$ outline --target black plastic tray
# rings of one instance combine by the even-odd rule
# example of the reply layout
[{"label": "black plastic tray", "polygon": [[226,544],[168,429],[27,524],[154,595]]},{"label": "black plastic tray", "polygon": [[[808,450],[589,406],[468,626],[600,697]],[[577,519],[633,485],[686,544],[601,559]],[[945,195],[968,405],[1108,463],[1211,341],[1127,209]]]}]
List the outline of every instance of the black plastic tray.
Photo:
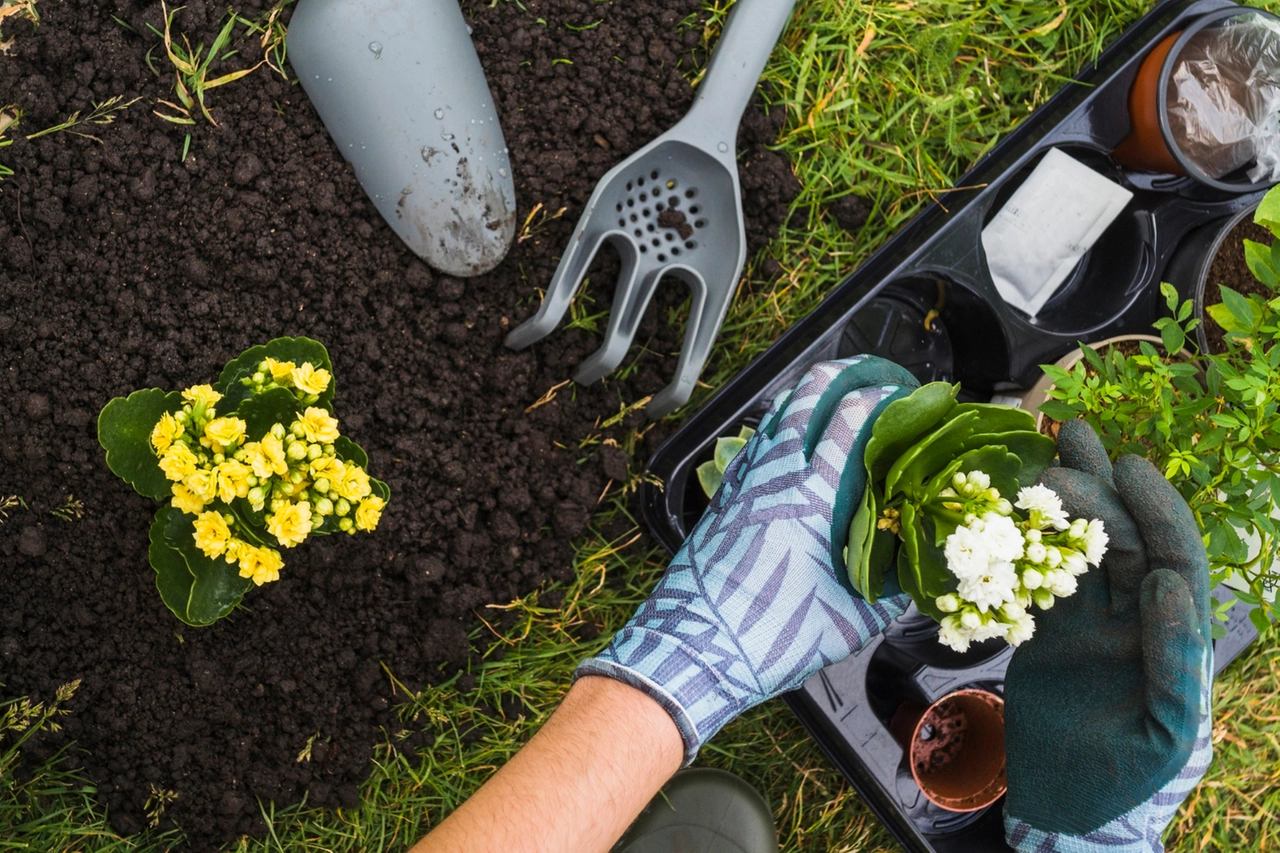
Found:
[{"label": "black plastic tray", "polygon": [[[1263,193],[1237,195],[1209,189],[1188,179],[1128,172],[1114,164],[1108,153],[1130,132],[1126,98],[1148,48],[1196,17],[1235,4],[1222,0],[1170,0],[1154,8],[960,179],[941,205],[928,207],[701,408],[657,450],[647,466],[663,486],[645,484],[642,493],[644,515],[654,535],[674,553],[706,507],[694,470],[710,457],[716,438],[757,423],[775,398],[795,384],[810,364],[867,351],[899,361],[921,379],[960,382],[964,399],[983,400],[1033,385],[1041,364],[1054,361],[1079,344],[1125,333],[1147,333],[1164,308],[1158,287],[1183,239],[1258,203]],[[786,699],[820,745],[907,850],[917,853],[1006,850],[998,803],[977,813],[953,814],[929,805],[915,786],[887,724],[898,704],[931,700],[969,685],[1001,691],[1010,651],[994,640],[962,657],[949,655],[912,610],[864,651],[817,674]],[[1005,304],[992,283],[981,244],[981,230],[1050,148],[1059,148],[1134,192],[1133,199],[1035,319]],[[1243,605],[1235,605],[1227,639],[1215,643],[1216,666],[1223,667],[1257,637]],[[923,316],[938,303],[939,281],[947,294],[933,332],[924,331]]]}]

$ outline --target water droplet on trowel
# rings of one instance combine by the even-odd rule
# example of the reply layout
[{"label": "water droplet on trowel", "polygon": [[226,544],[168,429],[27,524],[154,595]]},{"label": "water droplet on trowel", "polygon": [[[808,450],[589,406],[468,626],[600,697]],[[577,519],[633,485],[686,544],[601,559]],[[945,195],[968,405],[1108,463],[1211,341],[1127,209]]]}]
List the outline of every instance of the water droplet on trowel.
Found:
[{"label": "water droplet on trowel", "polygon": [[722,153],[728,152],[729,148],[728,144],[724,142],[719,142],[716,149]]},{"label": "water droplet on trowel", "polygon": [[442,120],[444,116],[444,112],[442,108],[437,108],[434,112],[434,117],[438,120]]},{"label": "water droplet on trowel", "polygon": [[449,141],[455,138],[454,134],[447,131],[442,131],[441,136],[445,141]]},{"label": "water droplet on trowel", "polygon": [[498,174],[505,179],[508,175],[507,169],[501,167],[498,170]]},{"label": "water droplet on trowel", "polygon": [[381,43],[377,41],[373,41],[369,43],[369,49],[374,55],[375,59],[380,59],[383,50],[383,47]]}]

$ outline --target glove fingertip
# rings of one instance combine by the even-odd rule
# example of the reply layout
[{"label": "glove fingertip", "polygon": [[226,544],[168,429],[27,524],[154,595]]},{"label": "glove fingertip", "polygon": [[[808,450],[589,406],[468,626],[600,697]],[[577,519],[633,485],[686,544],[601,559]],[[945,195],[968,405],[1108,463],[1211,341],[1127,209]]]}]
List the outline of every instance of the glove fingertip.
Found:
[{"label": "glove fingertip", "polygon": [[1092,427],[1082,418],[1062,423],[1058,435],[1058,455],[1064,467],[1088,473],[1103,479],[1109,484],[1114,485],[1112,466],[1100,439]]}]

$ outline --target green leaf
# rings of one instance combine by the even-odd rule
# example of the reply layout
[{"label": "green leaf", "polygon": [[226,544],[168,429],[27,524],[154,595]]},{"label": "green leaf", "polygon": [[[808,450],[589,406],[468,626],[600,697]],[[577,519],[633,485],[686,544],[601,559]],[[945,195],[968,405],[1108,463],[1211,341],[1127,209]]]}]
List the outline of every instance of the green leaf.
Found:
[{"label": "green leaf", "polygon": [[1051,400],[1042,404],[1038,409],[1048,417],[1060,421],[1066,421],[1075,419],[1081,412],[1074,408],[1069,404],[1064,402]]},{"label": "green leaf", "polygon": [[868,483],[874,483],[884,479],[890,468],[900,456],[926,432],[937,424],[955,405],[955,395],[959,387],[936,381],[920,387],[904,398],[890,403],[875,421],[864,455],[864,462],[869,475]]},{"label": "green leaf", "polygon": [[909,490],[926,480],[958,455],[959,444],[974,431],[980,418],[979,413],[970,411],[950,420],[943,426],[926,435],[901,455],[888,471],[885,480],[885,496],[890,499],[905,489]]},{"label": "green leaf", "polygon": [[921,612],[939,621],[945,616],[936,606],[936,599],[949,592],[954,592],[958,585],[957,579],[947,570],[942,552],[933,542],[932,531],[925,528],[932,523],[926,516],[916,516],[912,504],[906,503],[903,507],[900,519],[903,543],[898,552],[898,566],[899,582],[904,591],[908,593]]},{"label": "green leaf", "polygon": [[[355,442],[345,436],[340,436],[333,443],[337,457],[343,461],[353,463],[367,471],[369,462],[366,452]],[[722,472],[717,468],[716,488],[719,488],[719,476]],[[715,461],[704,463],[715,466]],[[714,489],[708,496],[714,495]]]},{"label": "green leaf", "polygon": [[159,388],[137,390],[125,398],[113,398],[103,409],[98,418],[98,439],[106,454],[106,461],[111,471],[131,485],[139,494],[159,500],[171,497],[171,484],[160,469],[150,438],[153,429],[163,414],[177,412],[181,407],[181,396],[179,392],[166,393]]},{"label": "green leaf", "polygon": [[739,437],[722,437],[717,439],[714,454],[714,463],[721,472],[725,471],[729,465],[746,444],[746,440]]},{"label": "green leaf", "polygon": [[712,459],[697,466],[696,472],[701,488],[708,499],[712,498],[721,485],[723,474]]},{"label": "green leaf", "polygon": [[161,511],[167,514],[163,531],[163,538],[167,546],[176,552],[184,562],[191,577],[185,599],[179,608],[167,598],[165,602],[183,622],[195,626],[208,625],[231,612],[252,585],[252,580],[239,577],[238,566],[221,558],[210,559],[196,547],[194,540],[194,516],[185,514],[170,506]]},{"label": "green leaf", "polygon": [[[304,337],[291,338],[283,337],[248,349],[225,366],[213,388],[225,396],[218,409],[225,414],[235,410],[243,400],[251,395],[250,389],[241,383],[241,379],[253,376],[263,359],[270,357],[279,361],[288,361],[298,364],[306,362],[333,373],[330,358],[325,347],[317,341]],[[336,382],[334,378],[315,404],[331,411]]]},{"label": "green leaf", "polygon": [[986,403],[964,403],[956,406],[948,416],[949,420],[967,412],[977,412],[980,416],[977,430],[986,433],[1000,433],[1018,431],[1035,431],[1035,418],[1033,414],[1018,407]]},{"label": "green leaf", "polygon": [[391,493],[388,484],[380,480],[374,478],[370,478],[371,493],[381,498],[385,502],[389,501]]},{"label": "green leaf", "polygon": [[156,574],[156,586],[165,605],[181,620],[191,625],[186,616],[187,603],[195,580],[181,554],[165,540],[165,530],[170,512],[177,512],[168,505],[159,509],[150,528],[149,537],[150,542],[148,554],[149,562]]},{"label": "green leaf", "polygon": [[1243,241],[1245,261],[1250,271],[1258,281],[1269,287],[1274,289],[1279,279],[1272,263],[1271,247],[1248,239]]},{"label": "green leaf", "polygon": [[844,552],[847,576],[853,588],[870,603],[874,603],[878,597],[872,589],[871,579],[868,575],[870,547],[874,525],[874,503],[873,490],[869,488],[864,490],[863,498],[854,514],[849,527],[846,547]]},{"label": "green leaf", "polygon": [[748,426],[742,426],[737,437],[745,442],[755,435],[755,429]]},{"label": "green leaf", "polygon": [[1242,331],[1247,329],[1247,327],[1242,326],[1225,304],[1220,303],[1206,306],[1205,311],[1218,325],[1226,331]]},{"label": "green leaf", "polygon": [[1252,328],[1255,319],[1253,309],[1246,297],[1225,286],[1219,286],[1223,302],[1239,324],[1237,328],[1246,329]]},{"label": "green leaf", "polygon": [[1012,500],[1019,488],[1019,476],[1022,466],[1021,460],[1010,452],[1003,446],[989,446],[965,452],[959,459],[958,471],[965,474],[974,471],[982,471],[988,474],[992,485],[1002,496]]},{"label": "green leaf", "polygon": [[1259,633],[1265,635],[1270,626],[1270,622],[1263,607],[1259,607],[1249,611],[1249,616],[1250,620]]},{"label": "green leaf", "polygon": [[870,543],[870,549],[867,559],[867,573],[869,590],[875,598],[867,599],[872,603],[876,602],[883,592],[885,578],[892,564],[898,537],[889,531],[876,529],[872,533]]},{"label": "green leaf", "polygon": [[1176,322],[1171,322],[1164,325],[1160,330],[1160,335],[1166,351],[1172,355],[1181,351],[1185,343],[1185,335],[1181,327]]},{"label": "green leaf", "polygon": [[1275,236],[1280,237],[1280,195],[1276,188],[1272,188],[1264,197],[1256,209],[1254,215],[1254,222],[1271,230]]},{"label": "green leaf", "polygon": [[[1049,466],[1057,453],[1057,446],[1053,439],[1033,431],[1017,431],[997,434],[980,434],[972,436],[964,442],[965,451],[991,446],[1002,446],[1011,454],[1017,457],[1022,465],[1016,477],[1020,488],[1033,484],[1043,470]],[[1013,501],[1014,495],[1001,491],[1001,495]]]},{"label": "green leaf", "polygon": [[290,389],[276,387],[243,400],[236,410],[236,415],[245,420],[247,440],[258,441],[265,437],[274,425],[279,423],[287,430],[296,418],[302,408]]}]

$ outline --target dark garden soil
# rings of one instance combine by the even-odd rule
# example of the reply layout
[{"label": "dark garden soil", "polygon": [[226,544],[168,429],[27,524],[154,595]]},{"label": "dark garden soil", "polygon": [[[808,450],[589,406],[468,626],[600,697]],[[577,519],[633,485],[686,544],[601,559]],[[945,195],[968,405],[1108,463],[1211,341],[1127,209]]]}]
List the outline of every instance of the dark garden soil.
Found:
[{"label": "dark garden soil", "polygon": [[[1241,294],[1257,294],[1266,298],[1274,297],[1274,292],[1256,279],[1250,271],[1245,260],[1243,241],[1247,239],[1269,245],[1275,239],[1269,230],[1253,222],[1251,218],[1246,217],[1224,239],[1210,267],[1205,287],[1204,302],[1206,306],[1222,302],[1220,286],[1224,285]],[[1225,331],[1206,313],[1203,319],[1204,331],[1209,351],[1215,353],[1226,352]]]},{"label": "dark garden soil", "polygon": [[[64,727],[119,832],[138,831],[152,786],[179,794],[165,812],[200,850],[263,828],[257,800],[353,806],[381,726],[392,726],[393,691],[381,663],[412,688],[441,681],[467,664],[466,633],[477,610],[571,573],[571,540],[583,534],[602,491],[620,486],[632,461],[616,447],[578,444],[601,418],[665,386],[673,371],[680,332],[659,321],[684,295],[674,286],[655,300],[638,338],[648,352],[626,379],[586,388],[563,387],[550,403],[525,411],[599,344],[592,333],[562,330],[526,354],[503,349],[504,332],[531,313],[592,187],[608,168],[678,120],[693,96],[679,68],[699,46],[701,27],[681,28],[699,0],[463,2],[498,105],[516,177],[520,222],[536,204],[566,213],[517,246],[495,272],[465,281],[434,275],[399,242],[366,199],[302,92],[265,68],[208,95],[218,126],[195,125],[187,160],[180,160],[185,131],[152,115],[156,100],[173,100],[171,74],[157,79],[144,60],[149,48],[161,68],[164,51],[146,25],[162,26],[160,3],[61,0],[40,4],[41,26],[6,18],[3,37],[15,39],[0,61],[0,105],[18,103],[27,134],[116,95],[141,98],[112,124],[78,127],[96,140],[63,132],[0,149],[0,160],[17,172],[0,183],[0,494],[24,497],[0,528],[0,695],[51,699],[57,685],[82,679]],[[96,413],[112,397],[143,387],[178,388],[214,380],[225,360],[279,335],[308,335],[328,344],[339,386],[335,409],[346,432],[370,452],[370,473],[389,482],[393,499],[375,535],[316,539],[287,554],[282,580],[249,593],[245,609],[207,629],[184,627],[161,604],[147,560],[147,530],[156,506],[109,473],[96,439]],[[739,144],[750,248],[766,245],[797,189],[786,159],[769,152],[781,118],[751,107]],[[194,43],[214,40],[226,3],[189,0],[175,24]],[[616,260],[599,261],[592,293],[602,307],[611,296]],[[83,517],[66,521],[52,514],[72,496],[83,503]],[[256,41],[246,39],[227,70],[255,61]],[[235,4],[249,18],[263,13],[263,0]],[[32,747],[37,758],[60,744],[50,738]],[[408,741],[407,750],[430,746],[428,732]],[[310,762],[294,760],[317,732]],[[660,426],[636,455],[653,450]]]}]

